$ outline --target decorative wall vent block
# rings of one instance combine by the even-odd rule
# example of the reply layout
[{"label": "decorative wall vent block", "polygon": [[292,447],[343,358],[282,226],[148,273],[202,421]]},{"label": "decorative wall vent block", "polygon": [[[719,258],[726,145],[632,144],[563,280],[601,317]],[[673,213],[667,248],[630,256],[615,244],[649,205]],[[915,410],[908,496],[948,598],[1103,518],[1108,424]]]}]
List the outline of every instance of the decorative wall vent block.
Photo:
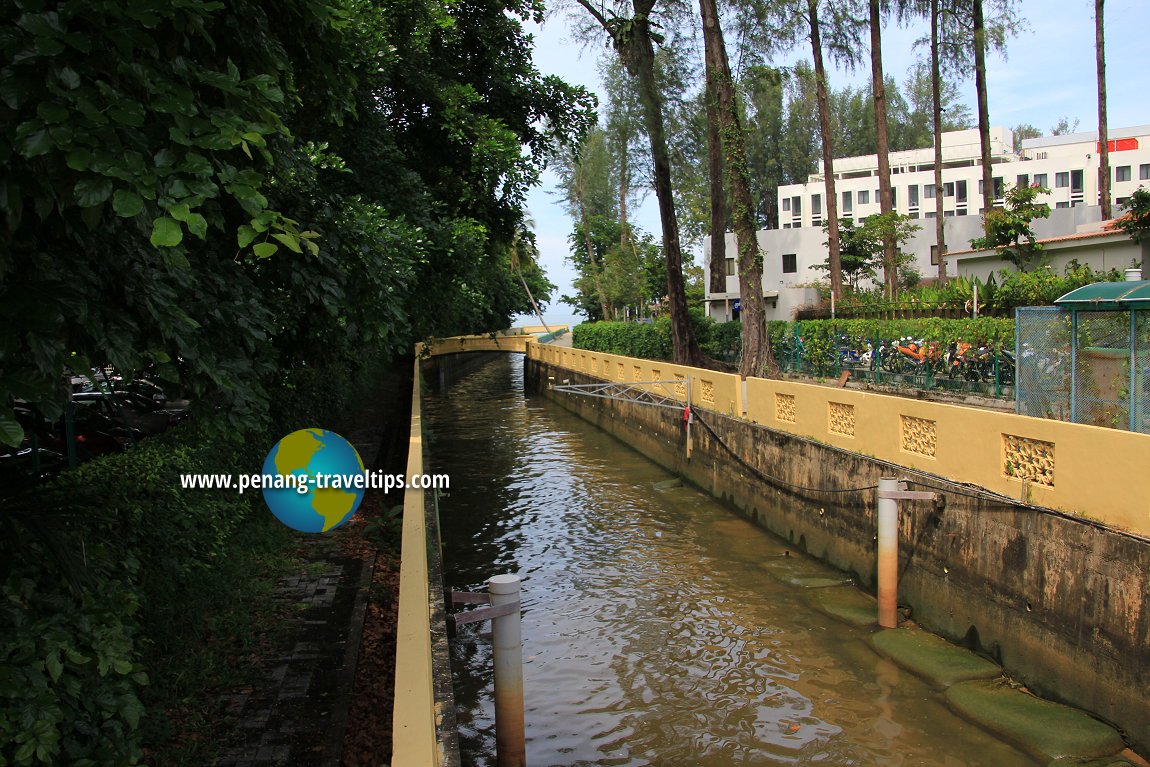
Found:
[{"label": "decorative wall vent block", "polygon": [[936,457],[937,447],[937,421],[909,416],[901,415],[901,447],[904,451],[932,458]]},{"label": "decorative wall vent block", "polygon": [[674,392],[676,397],[680,399],[686,399],[687,394],[686,377],[683,375],[676,373],[675,376]]},{"label": "decorative wall vent block", "polygon": [[855,437],[855,409],[853,405],[844,403],[830,402],[828,406],[828,430],[833,433],[851,437]]},{"label": "decorative wall vent block", "polygon": [[1008,477],[1018,478],[1028,482],[1054,488],[1055,448],[1054,443],[1014,435],[1002,434],[1003,446],[1004,474]]},{"label": "decorative wall vent block", "polygon": [[776,419],[783,422],[796,423],[796,403],[794,395],[779,393],[775,393],[775,413]]},{"label": "decorative wall vent block", "polygon": [[640,382],[642,379],[642,368],[639,366],[633,366],[633,371],[632,382]]},{"label": "decorative wall vent block", "polygon": [[619,381],[625,381],[625,367],[623,363],[618,363],[617,368],[617,377]]},{"label": "decorative wall vent block", "polygon": [[700,398],[703,403],[711,405],[715,405],[715,386],[713,382],[705,380],[701,380],[701,391]]}]

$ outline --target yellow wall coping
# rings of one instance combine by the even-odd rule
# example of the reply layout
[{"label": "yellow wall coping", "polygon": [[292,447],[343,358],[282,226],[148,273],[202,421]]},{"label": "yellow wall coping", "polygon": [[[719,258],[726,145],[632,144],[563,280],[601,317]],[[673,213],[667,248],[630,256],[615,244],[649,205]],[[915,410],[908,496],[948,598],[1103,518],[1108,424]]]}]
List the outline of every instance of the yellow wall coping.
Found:
[{"label": "yellow wall coping", "polygon": [[[392,764],[437,767],[443,763],[443,757],[437,734],[431,639],[431,611],[425,517],[424,490],[407,489],[404,496],[401,542],[402,548],[400,574],[393,718],[393,739]],[[420,391],[421,387],[419,363],[415,363],[407,475],[423,474],[423,459]]]}]

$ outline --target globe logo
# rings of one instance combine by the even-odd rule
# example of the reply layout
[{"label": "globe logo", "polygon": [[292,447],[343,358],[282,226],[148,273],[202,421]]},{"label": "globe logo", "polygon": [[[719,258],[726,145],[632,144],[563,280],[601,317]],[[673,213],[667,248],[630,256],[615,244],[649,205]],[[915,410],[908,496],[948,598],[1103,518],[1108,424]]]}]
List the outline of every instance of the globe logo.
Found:
[{"label": "globe logo", "polygon": [[365,484],[364,465],[355,448],[341,436],[325,429],[303,429],[284,436],[269,452],[262,467],[262,492],[269,509],[284,524],[298,531],[313,533],[333,530],[351,518],[363,500]]}]

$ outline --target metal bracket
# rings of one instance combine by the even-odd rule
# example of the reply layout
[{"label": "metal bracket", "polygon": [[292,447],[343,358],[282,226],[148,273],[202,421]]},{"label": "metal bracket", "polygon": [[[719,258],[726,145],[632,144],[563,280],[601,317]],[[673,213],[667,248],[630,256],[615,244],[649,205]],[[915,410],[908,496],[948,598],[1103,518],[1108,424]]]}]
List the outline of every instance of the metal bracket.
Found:
[{"label": "metal bracket", "polygon": [[[520,611],[522,604],[518,601],[495,606],[477,608],[447,616],[449,620],[456,626],[512,615]],[[490,594],[482,593],[458,592],[452,591],[450,600],[455,604],[490,604]]]},{"label": "metal bracket", "polygon": [[635,382],[629,385],[616,383],[574,384],[555,385],[551,387],[554,391],[628,402],[632,402],[681,411],[687,403],[674,396],[636,387],[645,386],[658,387],[666,389],[678,384],[686,384],[686,381],[673,380],[675,381],[657,381]]},{"label": "metal bracket", "polygon": [[899,490],[890,491],[878,490],[877,497],[881,499],[904,500],[916,500],[935,501],[939,499],[939,494],[934,492],[920,491],[910,491],[906,489],[908,483],[903,480],[899,480]]}]

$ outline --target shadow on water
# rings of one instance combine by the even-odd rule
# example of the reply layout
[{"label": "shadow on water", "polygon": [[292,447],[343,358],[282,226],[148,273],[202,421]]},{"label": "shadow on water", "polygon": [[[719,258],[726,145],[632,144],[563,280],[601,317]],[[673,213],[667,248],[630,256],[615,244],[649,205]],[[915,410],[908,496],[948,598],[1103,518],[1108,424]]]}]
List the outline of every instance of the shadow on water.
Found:
[{"label": "shadow on water", "polygon": [[[450,473],[452,490],[440,503],[448,589],[481,591],[488,576],[511,572],[522,577],[528,765],[875,765],[941,767],[1034,767],[1035,761],[949,712],[940,693],[870,650],[868,630],[847,626],[809,607],[800,587],[779,578],[776,563],[788,546],[690,487],[655,489],[671,475],[618,441],[542,399],[523,395],[521,358],[509,355],[463,377],[445,392],[425,395],[424,424],[430,435],[430,471]],[[465,765],[495,764],[489,624],[469,624],[453,640],[452,658]]]}]

